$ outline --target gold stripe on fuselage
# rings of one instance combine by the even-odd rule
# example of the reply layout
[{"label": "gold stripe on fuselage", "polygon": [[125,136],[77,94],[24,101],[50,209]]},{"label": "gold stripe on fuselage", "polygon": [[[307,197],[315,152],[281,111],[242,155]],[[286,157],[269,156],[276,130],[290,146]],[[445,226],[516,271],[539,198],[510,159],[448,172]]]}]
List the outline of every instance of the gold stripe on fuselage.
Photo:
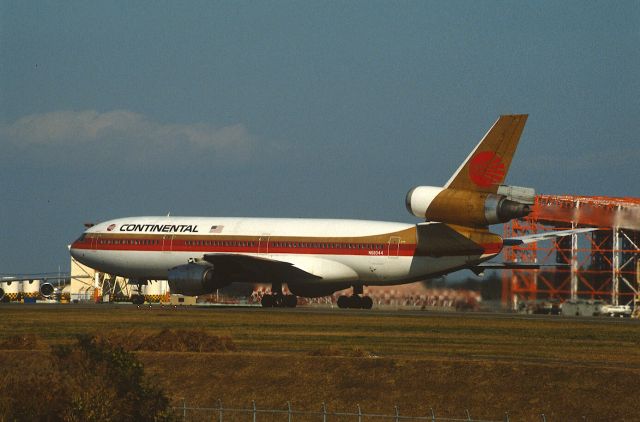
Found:
[{"label": "gold stripe on fuselage", "polygon": [[248,235],[197,234],[196,234],[148,233],[87,233],[85,238],[114,239],[154,239],[171,238],[175,240],[195,240],[244,241],[257,241],[268,238],[270,242],[299,242],[303,241],[307,242],[326,243],[387,243],[390,238],[398,239],[403,243],[414,244],[416,241],[416,227],[412,227],[401,231],[368,236],[351,237],[347,236],[341,237],[290,236]]},{"label": "gold stripe on fuselage", "polygon": [[370,248],[374,245],[385,245],[392,242],[409,247],[415,247],[415,255],[438,256],[481,255],[487,252],[485,248],[490,244],[492,251],[501,249],[502,239],[499,235],[490,232],[485,228],[478,228],[439,223],[423,224],[399,231],[369,236],[343,237],[283,236],[272,236],[204,234],[178,234],[164,233],[158,234],[136,233],[88,233],[86,237],[90,239],[96,239],[99,243],[117,240],[151,240],[155,243],[163,240],[193,242],[191,246],[232,246],[237,243],[244,246],[255,247],[266,241],[267,237],[269,245],[276,247],[287,247],[287,244],[300,245],[323,248],[323,245],[332,245],[331,247],[349,248],[353,247],[357,249],[364,245]]}]

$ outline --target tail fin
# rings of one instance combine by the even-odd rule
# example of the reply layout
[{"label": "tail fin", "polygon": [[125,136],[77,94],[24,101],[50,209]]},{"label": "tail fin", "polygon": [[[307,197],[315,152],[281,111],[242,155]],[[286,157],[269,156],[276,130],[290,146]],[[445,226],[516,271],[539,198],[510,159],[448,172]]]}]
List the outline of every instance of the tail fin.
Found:
[{"label": "tail fin", "polygon": [[459,189],[490,193],[496,193],[499,186],[504,180],[507,174],[520,137],[527,119],[528,115],[503,115],[498,119],[447,183],[444,189]]}]

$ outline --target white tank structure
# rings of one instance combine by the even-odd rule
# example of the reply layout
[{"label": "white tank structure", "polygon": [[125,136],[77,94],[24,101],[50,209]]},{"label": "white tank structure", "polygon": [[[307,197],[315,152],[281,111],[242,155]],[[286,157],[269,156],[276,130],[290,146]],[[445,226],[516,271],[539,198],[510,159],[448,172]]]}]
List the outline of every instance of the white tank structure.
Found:
[{"label": "white tank structure", "polygon": [[165,301],[166,298],[169,291],[168,283],[167,280],[149,280],[146,285],[142,285],[142,293],[144,297],[146,302],[153,303],[157,303]]},{"label": "white tank structure", "polygon": [[22,290],[24,298],[38,298],[40,295],[40,288],[41,280],[23,280],[22,283]]},{"label": "white tank structure", "polygon": [[22,281],[5,281],[1,283],[2,287],[1,288],[4,292],[4,300],[11,301],[18,301],[21,299],[22,295],[23,284]]}]

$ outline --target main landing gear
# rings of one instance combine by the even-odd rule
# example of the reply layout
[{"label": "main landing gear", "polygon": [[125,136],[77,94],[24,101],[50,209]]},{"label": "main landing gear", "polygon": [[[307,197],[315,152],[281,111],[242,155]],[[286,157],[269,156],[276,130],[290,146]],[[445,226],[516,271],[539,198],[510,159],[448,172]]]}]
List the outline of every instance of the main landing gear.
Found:
[{"label": "main landing gear", "polygon": [[366,296],[360,296],[358,295],[346,296],[343,295],[338,297],[337,304],[339,308],[364,309],[371,309],[373,305],[373,301],[370,297]]},{"label": "main landing gear", "polygon": [[337,304],[339,308],[343,309],[347,308],[356,309],[371,309],[373,305],[373,300],[368,296],[363,296],[363,285],[353,286],[353,296],[346,296],[342,295],[338,297]]},{"label": "main landing gear", "polygon": [[272,294],[264,295],[261,300],[261,304],[263,308],[280,307],[295,308],[297,304],[297,296],[293,295],[285,295],[282,291],[282,287],[281,283],[273,283],[272,288]]},{"label": "main landing gear", "polygon": [[280,294],[268,295],[263,295],[261,302],[262,307],[266,308],[275,307],[285,307],[292,308],[296,307],[297,303],[297,296],[293,295],[285,295],[281,293]]}]

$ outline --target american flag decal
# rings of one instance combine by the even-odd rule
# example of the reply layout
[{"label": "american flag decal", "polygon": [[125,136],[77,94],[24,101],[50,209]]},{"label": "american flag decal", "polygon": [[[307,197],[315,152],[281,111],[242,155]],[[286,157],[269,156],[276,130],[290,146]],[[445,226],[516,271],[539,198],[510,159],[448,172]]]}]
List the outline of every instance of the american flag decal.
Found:
[{"label": "american flag decal", "polygon": [[215,225],[213,226],[212,226],[209,232],[210,233],[221,233],[224,227],[223,225]]}]

